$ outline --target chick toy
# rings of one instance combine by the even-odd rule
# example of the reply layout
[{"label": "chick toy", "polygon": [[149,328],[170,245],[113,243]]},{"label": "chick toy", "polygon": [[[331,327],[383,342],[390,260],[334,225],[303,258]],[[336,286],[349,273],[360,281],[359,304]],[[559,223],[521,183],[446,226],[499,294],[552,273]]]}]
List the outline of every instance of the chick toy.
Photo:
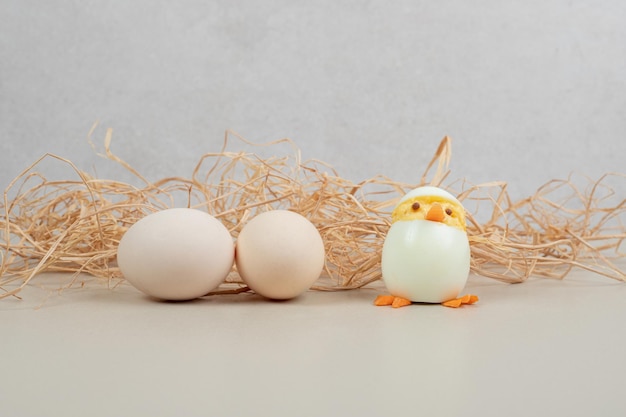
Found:
[{"label": "chick toy", "polygon": [[385,238],[382,254],[382,270],[383,280],[391,295],[381,295],[373,303],[378,306],[389,305],[400,307],[408,305],[413,302],[440,303],[448,307],[458,307],[464,304],[472,304],[479,300],[477,296],[469,295],[458,298],[466,283],[470,267],[470,249],[466,229],[464,208],[458,200],[448,192],[440,188],[432,186],[423,186],[412,190],[403,197],[392,212],[392,224]]}]

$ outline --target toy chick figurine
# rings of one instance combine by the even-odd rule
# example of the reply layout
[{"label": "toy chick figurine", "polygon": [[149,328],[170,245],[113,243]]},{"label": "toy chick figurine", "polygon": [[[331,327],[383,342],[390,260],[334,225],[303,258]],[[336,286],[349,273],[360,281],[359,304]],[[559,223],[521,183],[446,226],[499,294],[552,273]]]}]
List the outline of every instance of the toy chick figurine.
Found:
[{"label": "toy chick figurine", "polygon": [[400,201],[392,213],[392,223],[384,242],[382,254],[382,270],[383,280],[391,295],[380,295],[373,304],[380,306],[389,305],[400,307],[416,302],[431,303],[440,303],[448,307],[458,307],[464,304],[472,304],[479,300],[475,295],[458,296],[466,284],[470,267],[470,248],[466,231],[465,210],[459,201],[447,191],[433,186],[423,186],[410,191]]}]

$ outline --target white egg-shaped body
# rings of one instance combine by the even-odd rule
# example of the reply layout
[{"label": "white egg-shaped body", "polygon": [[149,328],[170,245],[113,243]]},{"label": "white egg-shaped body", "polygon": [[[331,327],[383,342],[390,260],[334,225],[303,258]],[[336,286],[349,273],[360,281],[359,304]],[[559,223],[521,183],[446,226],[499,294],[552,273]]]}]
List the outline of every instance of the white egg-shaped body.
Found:
[{"label": "white egg-shaped body", "polygon": [[470,250],[468,238],[465,231],[437,222],[421,220],[397,221],[392,224],[384,241],[381,266],[384,284],[392,295],[405,298],[415,302],[440,303],[456,298],[463,289],[467,281],[470,267]]},{"label": "white egg-shaped body", "polygon": [[123,275],[134,287],[153,297],[166,300],[189,300],[203,296],[221,284],[232,268],[234,261],[234,242],[228,230],[218,219],[203,211],[187,208],[172,208],[153,213],[143,218],[129,228],[120,241],[117,254],[117,261]]}]

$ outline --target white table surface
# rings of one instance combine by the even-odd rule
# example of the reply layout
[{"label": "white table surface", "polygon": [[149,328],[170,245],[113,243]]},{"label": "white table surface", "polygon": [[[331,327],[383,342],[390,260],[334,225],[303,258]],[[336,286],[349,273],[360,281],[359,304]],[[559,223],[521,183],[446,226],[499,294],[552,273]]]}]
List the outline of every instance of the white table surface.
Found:
[{"label": "white table surface", "polygon": [[489,416],[626,416],[624,392],[626,373],[626,284],[577,271],[562,281],[535,279],[517,286],[471,276],[467,290],[480,296],[479,304],[458,309],[416,304],[399,310],[371,305],[381,287],[333,293],[309,292],[289,302],[271,302],[252,294],[212,297],[184,303],[154,302],[125,284],[113,290],[89,282],[86,288],[49,293],[36,287],[26,288],[18,299],[0,299],[0,415],[5,416],[368,416],[386,415]]}]

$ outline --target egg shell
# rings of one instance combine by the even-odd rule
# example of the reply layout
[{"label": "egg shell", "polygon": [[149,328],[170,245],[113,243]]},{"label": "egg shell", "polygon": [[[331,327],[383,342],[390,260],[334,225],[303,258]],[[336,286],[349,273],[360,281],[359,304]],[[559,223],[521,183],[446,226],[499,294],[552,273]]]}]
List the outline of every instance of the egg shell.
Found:
[{"label": "egg shell", "polygon": [[203,296],[221,284],[232,268],[234,261],[234,242],[226,227],[218,220],[209,214],[199,210],[184,208],[173,208],[153,213],[143,218],[129,228],[120,241],[117,256],[118,264],[123,275],[131,284],[141,291],[153,297],[166,300],[188,300]]},{"label": "egg shell", "polygon": [[423,196],[437,197],[449,200],[461,206],[462,206],[459,200],[450,193],[443,189],[435,186],[422,186],[414,189],[405,194],[399,202],[398,205],[407,200],[417,197],[425,197]]},{"label": "egg shell", "polygon": [[324,265],[325,255],[323,241],[317,229],[310,221],[300,214],[285,210],[273,210],[255,216],[242,229],[237,239],[235,262],[240,276],[249,287],[262,296],[273,299],[288,299],[296,297],[308,289],[319,277]]},{"label": "egg shell", "polygon": [[441,303],[457,297],[466,284],[470,267],[470,248],[466,233],[461,230],[433,221],[416,220],[394,222],[390,228],[384,241],[381,264],[384,283],[392,295],[406,298],[415,302]]}]

